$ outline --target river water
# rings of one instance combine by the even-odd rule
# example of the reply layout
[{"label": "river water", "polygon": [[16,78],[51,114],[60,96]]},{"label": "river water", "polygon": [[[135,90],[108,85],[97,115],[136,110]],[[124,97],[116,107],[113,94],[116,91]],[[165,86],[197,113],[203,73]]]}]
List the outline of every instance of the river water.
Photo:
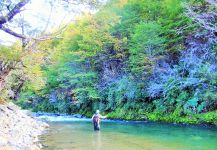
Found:
[{"label": "river water", "polygon": [[119,122],[109,121],[101,122],[101,131],[94,131],[90,120],[80,121],[79,120],[73,121],[59,121],[55,121],[49,122],[51,128],[48,132],[41,137],[42,143],[47,146],[42,149],[47,150],[217,150],[217,128],[189,126],[180,126],[167,124],[138,122]]}]

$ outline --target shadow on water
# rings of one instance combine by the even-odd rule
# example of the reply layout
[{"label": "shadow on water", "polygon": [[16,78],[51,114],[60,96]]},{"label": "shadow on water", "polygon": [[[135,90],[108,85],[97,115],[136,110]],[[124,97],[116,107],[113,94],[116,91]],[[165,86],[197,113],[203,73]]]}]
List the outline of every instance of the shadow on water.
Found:
[{"label": "shadow on water", "polygon": [[101,131],[93,131],[93,128],[91,122],[81,122],[77,121],[75,122],[50,122],[51,127],[48,133],[43,135],[40,140],[47,146],[42,149],[47,150],[216,150],[217,146],[217,127],[188,126],[184,126],[167,124],[154,123],[135,122],[110,122],[106,121],[101,123]]}]

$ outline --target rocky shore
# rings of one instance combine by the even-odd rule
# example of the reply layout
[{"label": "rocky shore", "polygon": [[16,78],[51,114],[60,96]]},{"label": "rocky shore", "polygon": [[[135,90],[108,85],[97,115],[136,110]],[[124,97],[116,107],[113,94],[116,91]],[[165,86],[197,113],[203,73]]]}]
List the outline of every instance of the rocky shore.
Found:
[{"label": "rocky shore", "polygon": [[12,103],[7,103],[9,104],[0,105],[0,150],[38,150],[42,147],[40,143],[39,144],[38,136],[42,134],[49,126],[46,123],[36,119],[32,117],[31,112],[24,110],[22,110],[17,106]]}]

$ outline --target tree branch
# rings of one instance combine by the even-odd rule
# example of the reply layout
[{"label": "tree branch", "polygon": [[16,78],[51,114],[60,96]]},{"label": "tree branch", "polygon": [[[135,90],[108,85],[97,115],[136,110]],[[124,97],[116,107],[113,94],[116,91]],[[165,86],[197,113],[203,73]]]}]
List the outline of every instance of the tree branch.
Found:
[{"label": "tree branch", "polygon": [[44,30],[44,32],[42,32],[41,36],[37,37],[29,37],[25,35],[22,33],[18,33],[7,27],[6,24],[7,23],[11,20],[12,20],[14,16],[15,16],[23,10],[22,8],[29,2],[31,1],[29,0],[20,0],[20,2],[16,4],[12,10],[10,10],[8,14],[4,16],[0,16],[0,30],[1,30],[13,36],[21,39],[27,41],[33,40],[35,41],[39,41],[48,40],[54,38],[62,38],[61,36],[63,32],[66,28],[66,26],[58,30],[57,32],[49,34],[44,34],[45,31],[49,23],[50,17],[51,19],[51,15],[53,8],[53,6],[51,6],[51,10],[50,15],[48,19],[47,24]]},{"label": "tree branch", "polygon": [[8,28],[7,28],[0,24],[0,29],[9,34],[21,39],[27,39],[27,37],[21,34],[15,32]]},{"label": "tree branch", "polygon": [[9,12],[6,16],[0,16],[0,23],[1,25],[6,23],[11,20],[14,16],[21,12],[21,8],[25,6],[29,1],[30,3],[30,0],[23,0],[21,1],[15,5],[15,7],[10,11]]},{"label": "tree branch", "polygon": [[58,39],[62,38],[61,36],[62,34],[65,30],[67,26],[65,26],[57,31],[51,34],[47,34],[43,35],[40,37],[28,37],[22,34],[17,33],[8,28],[4,27],[5,26],[0,25],[0,30],[2,30],[7,33],[21,39],[29,41],[29,40],[42,41],[48,40],[56,38],[60,38]]}]

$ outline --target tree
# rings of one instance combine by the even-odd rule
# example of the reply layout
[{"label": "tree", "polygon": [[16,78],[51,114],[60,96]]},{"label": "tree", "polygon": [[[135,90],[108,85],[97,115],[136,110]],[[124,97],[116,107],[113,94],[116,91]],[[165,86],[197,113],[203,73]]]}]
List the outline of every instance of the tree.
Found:
[{"label": "tree", "polygon": [[[47,20],[45,22],[45,28],[35,35],[31,34],[27,34],[26,29],[27,31],[28,25],[23,16],[23,11],[25,11],[25,6],[31,2],[31,0],[0,0],[0,30],[1,30],[19,39],[23,42],[21,47],[19,42],[13,45],[15,46],[4,47],[4,46],[0,47],[0,98],[5,94],[4,90],[8,91],[10,89],[18,89],[14,91],[15,95],[11,98],[16,98],[16,93],[20,91],[20,89],[24,86],[24,82],[29,82],[40,80],[39,82],[43,84],[42,78],[41,67],[47,55],[45,55],[45,50],[40,49],[38,41],[42,41],[60,37],[66,26],[60,25],[60,28],[50,33],[46,33],[46,29],[50,21],[50,16],[47,16]],[[65,8],[67,4],[69,8],[79,4],[88,5],[94,7],[98,5],[98,1],[94,0],[74,0],[76,1],[64,0],[59,1],[55,0],[43,0],[49,3],[51,7],[50,14],[52,14],[54,5],[60,5]],[[19,85],[9,84],[8,85],[7,81],[20,83]],[[31,83],[32,88],[37,89],[41,86],[35,85]],[[21,32],[19,32],[15,29],[21,28]],[[5,87],[11,85],[12,87]],[[14,86],[19,86],[15,88]]]},{"label": "tree", "polygon": [[[7,27],[9,23],[10,24],[11,24],[15,17],[19,15],[22,11],[25,11],[25,5],[26,5],[32,1],[30,0],[21,0],[18,2],[14,0],[2,0],[4,1],[0,2],[0,13],[2,14],[0,17],[0,30],[1,30],[15,37],[22,39],[28,39],[41,40],[45,40],[56,37],[62,32],[58,31],[48,35],[44,35],[44,36],[39,38],[33,37],[29,37],[25,35],[23,29],[24,31],[25,26],[21,26],[22,30],[22,34],[17,32],[13,29]],[[63,5],[74,4],[72,5],[77,4],[75,5],[83,4],[93,6],[98,6],[99,2],[98,0],[77,0],[73,1],[69,0],[61,0],[64,2]],[[51,1],[52,0],[47,0],[53,7],[54,3],[56,5],[60,5],[60,2],[55,1],[57,0]],[[22,20],[24,18],[20,17],[22,24],[25,20]],[[49,15],[47,23],[49,23]],[[52,13],[52,8],[51,11],[50,13]],[[63,28],[59,29],[62,30],[62,29]]]},{"label": "tree", "polygon": [[[22,11],[21,9],[29,2],[31,1],[29,0],[21,0],[23,1],[18,2],[20,3],[14,4],[12,2],[9,4],[5,4],[5,7],[8,9],[4,9],[4,5],[2,8],[3,8],[2,12],[6,10],[7,10],[7,11],[6,15],[4,15],[0,16],[0,29],[14,36],[22,39],[27,38],[24,35],[17,33],[10,29],[6,27],[5,28],[5,24],[11,21],[16,15]],[[14,5],[12,9],[10,9],[11,5]]]}]

